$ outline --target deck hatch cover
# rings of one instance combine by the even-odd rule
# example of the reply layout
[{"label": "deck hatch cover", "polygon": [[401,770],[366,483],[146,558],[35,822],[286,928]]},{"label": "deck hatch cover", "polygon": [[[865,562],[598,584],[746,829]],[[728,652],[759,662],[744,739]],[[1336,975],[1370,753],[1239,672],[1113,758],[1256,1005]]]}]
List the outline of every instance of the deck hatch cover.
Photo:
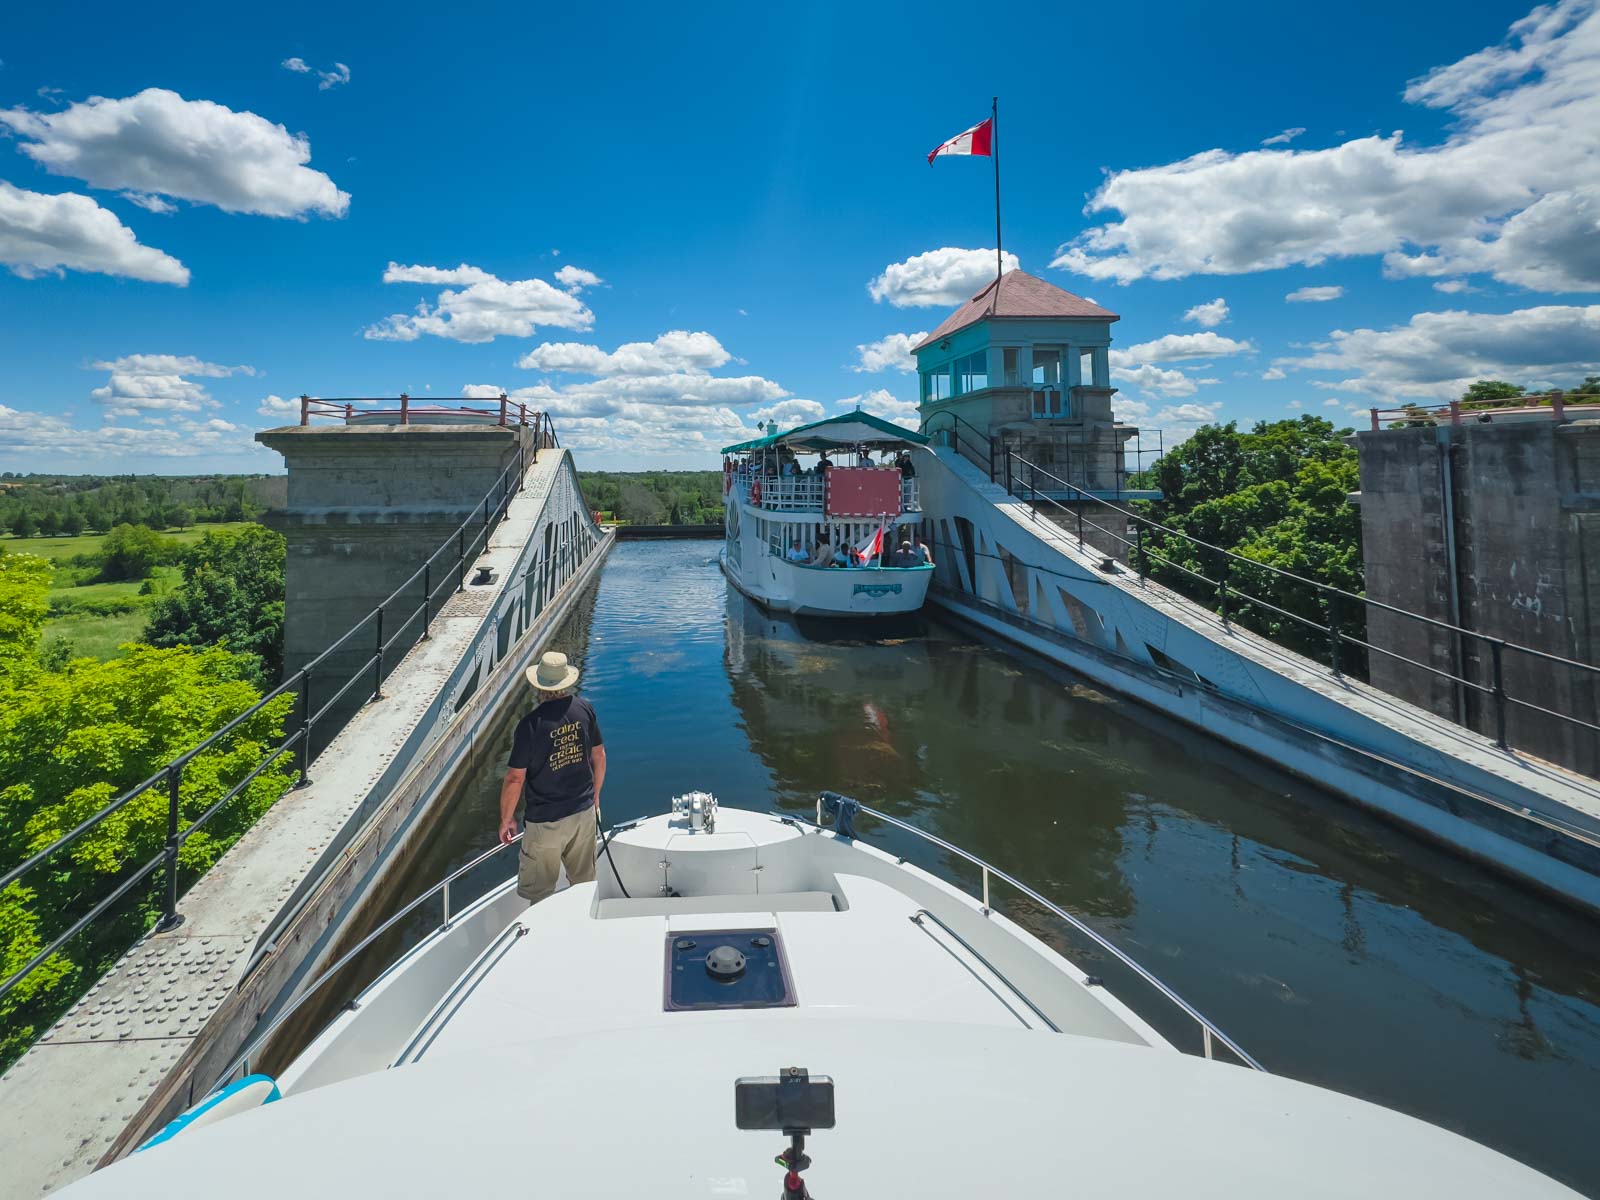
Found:
[{"label": "deck hatch cover", "polygon": [[665,1011],[740,1009],[794,1006],[796,1001],[779,933],[771,928],[677,932],[665,938]]}]

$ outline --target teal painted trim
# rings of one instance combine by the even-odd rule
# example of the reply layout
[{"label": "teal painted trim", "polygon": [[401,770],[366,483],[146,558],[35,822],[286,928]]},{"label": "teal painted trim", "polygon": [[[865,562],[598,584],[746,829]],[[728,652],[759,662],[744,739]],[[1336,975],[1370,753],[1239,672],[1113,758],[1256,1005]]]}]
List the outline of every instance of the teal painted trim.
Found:
[{"label": "teal painted trim", "polygon": [[135,1153],[142,1151],[172,1139],[180,1133],[197,1118],[240,1091],[264,1082],[271,1085],[271,1090],[262,1105],[281,1099],[281,1093],[272,1077],[262,1074],[255,1074],[243,1078],[219,1090],[199,1105],[174,1118],[158,1133],[136,1148]]},{"label": "teal painted trim", "polygon": [[862,571],[907,572],[930,571],[934,570],[934,565],[927,563],[911,567],[894,567],[890,566],[876,567],[861,567],[815,566],[808,563],[790,563],[789,565],[798,569],[803,569],[821,571]]},{"label": "teal painted trim", "polygon": [[872,597],[880,597],[890,594],[901,594],[903,586],[899,583],[882,583],[878,584],[856,584],[851,595],[866,594]]}]

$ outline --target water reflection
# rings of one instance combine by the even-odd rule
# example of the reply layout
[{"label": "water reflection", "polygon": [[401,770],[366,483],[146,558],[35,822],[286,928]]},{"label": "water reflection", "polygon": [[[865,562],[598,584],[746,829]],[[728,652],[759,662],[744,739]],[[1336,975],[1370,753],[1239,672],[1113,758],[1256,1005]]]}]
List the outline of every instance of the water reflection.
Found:
[{"label": "water reflection", "polygon": [[[611,752],[605,806],[608,821],[662,812],[671,794],[703,787],[731,805],[809,811],[819,789],[838,789],[932,831],[1026,880],[1057,903],[1089,919],[1169,981],[1275,1070],[1373,1099],[1466,1133],[1592,1192],[1600,1189],[1600,1148],[1588,1133],[1588,1110],[1600,1088],[1600,934],[1594,924],[1416,840],[1344,802],[1062,672],[991,650],[936,620],[864,625],[804,622],[765,613],[726,586],[715,566],[715,543],[626,543],[614,552],[595,594],[565,624],[554,644],[580,661]],[[496,789],[507,746],[497,745],[452,807],[415,874],[428,881],[493,842]],[[974,888],[976,874],[900,837],[883,843]],[[1006,899],[1007,911],[1051,939],[1060,937],[1047,917]]]}]

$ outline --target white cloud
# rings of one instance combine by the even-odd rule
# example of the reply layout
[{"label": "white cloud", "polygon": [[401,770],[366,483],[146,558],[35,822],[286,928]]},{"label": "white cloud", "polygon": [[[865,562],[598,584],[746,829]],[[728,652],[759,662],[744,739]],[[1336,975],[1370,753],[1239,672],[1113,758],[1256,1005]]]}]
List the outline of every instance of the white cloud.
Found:
[{"label": "white cloud", "polygon": [[1406,325],[1381,330],[1332,331],[1330,341],[1314,345],[1310,355],[1276,360],[1284,366],[1342,375],[1337,382],[1318,381],[1318,385],[1366,393],[1373,396],[1447,400],[1457,397],[1474,379],[1499,378],[1526,385],[1536,380],[1579,380],[1600,369],[1600,305],[1533,307],[1500,314],[1447,311],[1415,314]]},{"label": "white cloud", "polygon": [[776,422],[780,429],[793,427],[819,420],[826,416],[826,409],[817,401],[797,398],[783,401],[771,406],[754,411],[750,415],[756,422]]},{"label": "white cloud", "polygon": [[1432,286],[1434,290],[1447,294],[1456,294],[1469,292],[1475,290],[1464,279],[1448,279],[1433,282]]},{"label": "white cloud", "polygon": [[1274,366],[1262,373],[1260,377],[1263,381],[1274,381],[1286,378],[1286,374],[1281,368]]},{"label": "white cloud", "polygon": [[159,196],[146,193],[132,192],[121,193],[124,199],[150,212],[161,215],[168,215],[177,211],[177,206]]},{"label": "white cloud", "polygon": [[1324,150],[1203,151],[1181,161],[1113,174],[1091,198],[1087,211],[1121,216],[1091,229],[1061,248],[1053,264],[1098,279],[1176,278],[1194,274],[1235,274],[1356,256],[1383,255],[1388,274],[1436,276],[1484,271],[1505,282],[1547,291],[1600,289],[1600,71],[1600,9],[1590,0],[1558,0],[1513,23],[1505,41],[1413,80],[1404,94],[1408,102],[1445,111],[1454,121],[1450,135],[1437,145],[1408,145],[1400,134],[1358,138]]},{"label": "white cloud", "polygon": [[1191,396],[1197,389],[1197,383],[1177,369],[1166,369],[1149,364],[1134,367],[1112,366],[1110,373],[1113,381],[1142,388],[1167,397]]},{"label": "white cloud", "polygon": [[[300,401],[298,397],[284,398],[274,394],[266,396],[255,411],[261,415],[276,418],[293,418],[298,421],[300,413]],[[498,397],[498,390],[494,395]]]},{"label": "white cloud", "polygon": [[[867,286],[874,301],[887,301],[895,307],[954,307],[964,302],[995,277],[996,261],[994,249],[967,249],[943,247],[891,264]],[[1017,269],[1021,263],[1015,255],[1006,252],[1004,259],[1005,270]]]},{"label": "white cloud", "polygon": [[1312,303],[1332,301],[1343,297],[1345,289],[1341,286],[1305,286],[1285,295],[1285,301],[1293,303]]},{"label": "white cloud", "polygon": [[108,383],[90,391],[91,398],[106,406],[108,417],[131,417],[156,412],[178,413],[199,411],[216,405],[204,386],[186,377],[221,378],[238,374],[256,375],[254,368],[247,366],[228,366],[207,362],[194,357],[156,354],[134,354],[113,360],[90,363],[90,369],[110,372]]},{"label": "white cloud", "polygon": [[876,372],[889,369],[911,372],[916,370],[916,359],[911,350],[926,337],[926,332],[905,333],[892,333],[874,342],[856,345],[859,363],[851,368],[855,372]]},{"label": "white cloud", "polygon": [[555,272],[555,279],[570,291],[575,293],[585,288],[599,286],[603,281],[598,275],[592,272],[569,264],[562,267]]},{"label": "white cloud", "polygon": [[1263,139],[1260,144],[1264,146],[1287,144],[1306,132],[1305,127],[1294,127],[1285,129],[1279,133]]},{"label": "white cloud", "polygon": [[916,429],[920,421],[916,402],[898,400],[888,389],[875,389],[864,393],[838,400],[835,405],[837,409],[847,411],[858,409],[910,429]]},{"label": "white cloud", "polygon": [[305,74],[315,73],[319,79],[318,90],[326,90],[348,83],[351,77],[350,68],[345,64],[336,62],[330,70],[315,69],[299,57],[291,57],[282,61],[281,67],[294,73]]},{"label": "white cloud", "polygon": [[259,451],[247,432],[232,423],[216,419],[200,421],[179,417],[160,425],[122,426],[111,424],[92,429],[75,428],[68,420],[54,414],[19,410],[0,404],[0,461],[10,461],[34,469],[53,459],[67,465],[87,460],[114,463],[120,471],[139,458],[175,459],[253,454]]},{"label": "white cloud", "polygon": [[179,260],[157,249],[140,244],[134,234],[117,217],[87,196],[71,193],[49,195],[20,189],[0,180],[0,262],[24,279],[68,269],[184,286],[189,282],[190,272]]},{"label": "white cloud", "polygon": [[404,266],[391,261],[383,274],[384,283],[441,284],[464,285],[460,291],[448,289],[440,293],[433,307],[420,303],[414,313],[393,314],[363,331],[366,338],[376,340],[413,341],[426,334],[469,343],[484,343],[498,336],[529,337],[539,325],[585,331],[593,325],[593,313],[573,294],[541,279],[504,281],[479,268],[464,264],[452,269],[418,265]]},{"label": "white cloud", "polygon": [[1213,422],[1222,406],[1222,401],[1209,403],[1188,403],[1164,408],[1155,414],[1154,422],[1157,426],[1176,425],[1197,425]]},{"label": "white cloud", "polygon": [[1153,340],[1124,348],[1112,348],[1109,353],[1109,362],[1114,367],[1133,367],[1141,364],[1203,359],[1229,355],[1255,352],[1255,347],[1250,341],[1233,339],[1211,332],[1168,334]]},{"label": "white cloud", "polygon": [[1344,402],[1338,398],[1331,398],[1324,400],[1323,405],[1325,407],[1341,407]]},{"label": "white cloud", "polygon": [[151,88],[124,99],[93,97],[51,114],[20,109],[0,110],[0,123],[22,139],[20,150],[52,173],[81,179],[97,188],[177,198],[217,206],[225,211],[297,218],[313,213],[337,217],[345,215],[350,199],[328,176],[307,166],[311,153],[308,140],[251,112],[238,112],[207,100],[190,101],[170,90]]},{"label": "white cloud", "polygon": [[1213,328],[1227,319],[1230,311],[1224,298],[1220,297],[1212,301],[1193,306],[1184,313],[1183,319],[1198,324],[1207,329]]},{"label": "white cloud", "polygon": [[676,330],[662,334],[652,342],[626,343],[609,353],[596,346],[576,343],[545,343],[530,351],[518,361],[518,367],[604,376],[627,375],[658,375],[687,371],[707,371],[725,365],[732,357],[711,333]]},{"label": "white cloud", "polygon": [[1299,410],[1303,409],[1303,401],[1296,399],[1288,402],[1286,407],[1292,410]]},{"label": "white cloud", "polygon": [[1125,393],[1118,393],[1112,397],[1112,411],[1116,420],[1126,423],[1137,421],[1149,415],[1151,406],[1145,401],[1133,398]]}]

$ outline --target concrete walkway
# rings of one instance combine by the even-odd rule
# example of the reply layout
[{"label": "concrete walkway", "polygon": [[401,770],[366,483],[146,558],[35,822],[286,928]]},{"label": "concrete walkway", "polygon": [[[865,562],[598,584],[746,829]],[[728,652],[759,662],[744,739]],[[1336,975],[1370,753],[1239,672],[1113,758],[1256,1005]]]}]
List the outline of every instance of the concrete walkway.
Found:
[{"label": "concrete walkway", "polygon": [[[496,582],[453,594],[433,621],[431,637],[410,650],[384,683],[385,699],[366,704],[311,765],[312,784],[288,793],[182,898],[178,928],[143,939],[0,1080],[0,1193],[7,1197],[35,1196],[54,1189],[124,1152],[170,1115],[191,1103],[236,1053],[258,1018],[312,946],[277,929],[281,912],[344,860],[383,849],[356,845],[455,718],[479,725],[486,716],[451,703],[481,684],[461,682],[463,663],[470,666],[525,588],[519,568],[546,527],[548,497],[575,491],[576,481],[565,451],[542,451],[478,562],[495,570]],[[585,586],[611,541],[606,537],[524,636],[529,643],[542,639],[573,596]],[[332,896],[319,920],[332,923],[344,900]],[[455,727],[448,734],[458,740],[472,731]],[[261,947],[270,930],[278,944]],[[524,659],[532,646],[518,645]]]}]

